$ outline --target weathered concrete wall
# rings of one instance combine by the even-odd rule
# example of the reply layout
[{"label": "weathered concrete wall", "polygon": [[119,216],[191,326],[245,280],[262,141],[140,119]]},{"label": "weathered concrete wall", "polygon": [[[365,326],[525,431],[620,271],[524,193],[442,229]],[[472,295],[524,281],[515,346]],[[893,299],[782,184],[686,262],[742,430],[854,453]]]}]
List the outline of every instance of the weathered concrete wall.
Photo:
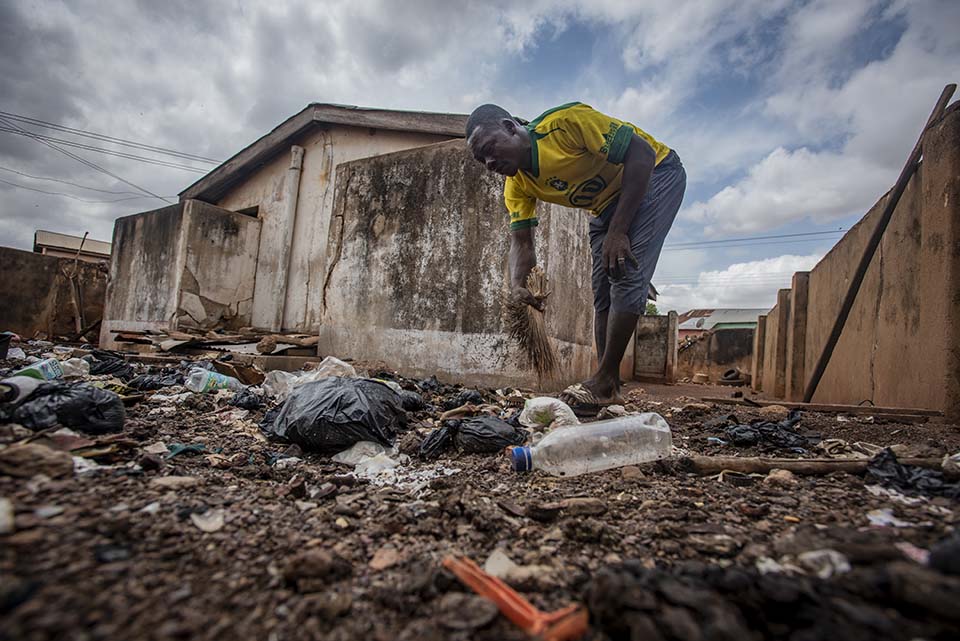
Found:
[{"label": "weathered concrete wall", "polygon": [[737,368],[746,373],[752,373],[752,364],[755,330],[750,328],[733,328],[709,331],[696,342],[679,352],[677,358],[677,376],[692,378],[695,373],[706,373],[712,382],[718,382],[727,369]]},{"label": "weathered concrete wall", "polygon": [[[76,332],[76,314],[69,275],[74,271],[74,260],[4,247],[0,247],[0,302],[0,331],[12,331],[24,337],[69,335]],[[83,303],[84,320],[88,326],[102,317],[107,280],[107,273],[99,264],[81,261],[77,265],[78,282]]]},{"label": "weathered concrete wall", "polygon": [[556,387],[588,376],[592,358],[592,318],[589,245],[585,213],[540,204],[541,223],[536,232],[538,261],[550,277],[552,292],[547,313],[547,327],[560,353],[564,378],[551,383],[539,382],[534,373],[523,366],[513,344],[504,333],[501,298],[507,284],[508,225],[502,201],[502,178],[487,172],[469,156],[461,140],[342,164],[337,173],[336,199],[327,250],[328,262],[321,288],[322,312],[319,352],[363,360],[381,360],[411,375],[433,375],[470,384]]},{"label": "weathered concrete wall", "polygon": [[176,205],[118,219],[114,228],[112,258],[100,344],[108,348],[118,347],[113,340],[114,331],[151,329],[174,330],[180,327],[236,327],[250,325],[253,290],[255,285],[260,223],[257,219],[193,200],[188,200]]},{"label": "weathered concrete wall", "polygon": [[[241,210],[259,206],[258,216],[263,225],[260,237],[257,280],[251,312],[253,326],[269,327],[278,309],[282,309],[282,329],[314,332],[320,319],[325,254],[333,204],[335,171],[341,162],[417,147],[449,139],[439,135],[339,126],[315,130],[296,142],[304,151],[295,206],[287,202],[291,195],[284,187],[289,179],[290,154],[285,151],[218,201],[217,206],[232,210]],[[289,272],[281,263],[285,255],[284,248],[289,234],[293,235],[289,250]]]},{"label": "weathered concrete wall", "polygon": [[787,335],[790,322],[790,289],[782,289],[778,291],[777,303],[767,315],[765,330],[766,335],[762,376],[762,389],[766,394],[780,398],[784,396],[786,377],[786,357]]},{"label": "weathered concrete wall", "polygon": [[[855,304],[814,399],[819,402],[858,402],[868,399],[879,405],[943,409],[960,385],[957,356],[960,321],[960,112],[955,108],[925,136],[923,162],[903,193],[877,252],[870,265]],[[815,268],[810,275],[809,308],[806,342],[807,377],[822,349],[857,263],[889,197],[885,195]]]},{"label": "weathered concrete wall", "polygon": [[180,283],[177,322],[179,327],[195,327],[207,329],[219,326],[229,330],[251,325],[251,313],[257,270],[260,223],[258,219],[225,210],[199,201],[187,201],[187,220],[183,269]]},{"label": "weathered concrete wall", "polygon": [[637,328],[628,350],[630,368],[625,373],[623,365],[621,369],[621,379],[674,383],[677,375],[678,324],[676,312],[672,311],[665,315],[642,316],[638,321]]},{"label": "weathered concrete wall", "polygon": [[[953,420],[960,420],[960,109],[955,105],[925,136],[923,161],[901,197],[881,243],[869,267],[845,327],[813,400],[817,402],[855,404],[868,399],[878,405],[944,410]],[[886,194],[838,243],[810,273],[805,309],[787,310],[787,322],[783,323],[783,301],[796,303],[804,298],[803,292],[789,292],[767,318],[762,390],[769,396],[799,398],[829,334],[859,260],[888,200]],[[781,343],[779,330],[804,334],[783,342],[784,353],[770,351]],[[789,385],[774,384],[781,371],[789,373]]]}]

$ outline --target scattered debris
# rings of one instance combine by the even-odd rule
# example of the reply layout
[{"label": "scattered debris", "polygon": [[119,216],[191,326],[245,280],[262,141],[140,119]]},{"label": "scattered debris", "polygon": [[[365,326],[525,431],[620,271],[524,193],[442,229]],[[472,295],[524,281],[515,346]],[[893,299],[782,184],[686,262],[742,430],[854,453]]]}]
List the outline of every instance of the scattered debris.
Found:
[{"label": "scattered debris", "polygon": [[898,462],[897,457],[890,448],[886,448],[874,457],[870,462],[867,468],[867,476],[877,481],[885,487],[890,487],[909,495],[915,494],[940,495],[955,499],[960,498],[960,481],[952,482],[946,480],[942,471],[911,465],[905,465]]},{"label": "scattered debris", "polygon": [[225,511],[219,508],[208,510],[202,514],[194,513],[190,513],[190,520],[197,528],[206,533],[211,533],[219,531],[224,527],[225,517]]},{"label": "scattered debris", "polygon": [[467,420],[453,420],[445,421],[443,427],[439,428],[428,435],[420,445],[420,456],[427,459],[436,458],[454,446],[468,453],[497,453],[512,445],[522,445],[528,439],[528,433],[494,417],[479,417]]}]

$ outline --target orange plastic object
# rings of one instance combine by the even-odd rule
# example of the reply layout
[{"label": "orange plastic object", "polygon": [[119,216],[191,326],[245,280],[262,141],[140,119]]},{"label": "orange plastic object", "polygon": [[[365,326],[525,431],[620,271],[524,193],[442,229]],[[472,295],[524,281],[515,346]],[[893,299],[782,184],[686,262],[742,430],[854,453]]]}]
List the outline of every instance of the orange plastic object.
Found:
[{"label": "orange plastic object", "polygon": [[546,641],[572,641],[580,638],[586,633],[588,625],[588,613],[585,607],[578,604],[573,604],[554,612],[546,613],[539,610],[501,580],[486,573],[470,559],[465,557],[447,557],[443,562],[444,566],[451,571],[466,585],[472,589],[479,595],[488,599],[497,605],[502,614],[532,637]]}]

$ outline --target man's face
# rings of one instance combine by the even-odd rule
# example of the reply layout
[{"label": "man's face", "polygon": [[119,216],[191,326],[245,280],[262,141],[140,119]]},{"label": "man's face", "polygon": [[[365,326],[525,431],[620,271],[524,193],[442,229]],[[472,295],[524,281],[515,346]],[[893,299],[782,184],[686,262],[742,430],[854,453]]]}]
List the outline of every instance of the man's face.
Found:
[{"label": "man's face", "polygon": [[495,124],[491,124],[475,129],[468,142],[475,159],[491,171],[507,176],[514,176],[523,164],[525,158],[529,157],[529,151],[519,126],[511,120],[505,120]]}]

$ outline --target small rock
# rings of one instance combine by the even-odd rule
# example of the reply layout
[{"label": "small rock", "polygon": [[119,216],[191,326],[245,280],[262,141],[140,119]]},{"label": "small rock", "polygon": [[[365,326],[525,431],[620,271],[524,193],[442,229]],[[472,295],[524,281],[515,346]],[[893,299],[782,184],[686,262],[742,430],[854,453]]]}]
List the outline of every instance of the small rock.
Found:
[{"label": "small rock", "polygon": [[318,505],[317,503],[297,500],[294,503],[297,508],[302,512],[305,512],[316,508]]},{"label": "small rock", "polygon": [[219,508],[206,511],[202,514],[192,513],[190,515],[191,522],[199,529],[204,532],[209,533],[216,532],[223,528],[224,524],[225,514],[224,510]]},{"label": "small rock", "polygon": [[335,519],[335,525],[341,529],[345,529],[349,527],[349,521],[342,516]]},{"label": "small rock", "polygon": [[269,335],[264,337],[256,344],[256,350],[261,354],[268,355],[273,353],[277,345],[277,339],[273,336]]},{"label": "small rock", "polygon": [[142,449],[147,454],[161,455],[165,455],[168,451],[167,445],[162,442],[156,442]]},{"label": "small rock", "polygon": [[513,562],[502,549],[498,548],[488,557],[484,565],[484,571],[515,586],[534,590],[543,589],[555,583],[555,573],[552,567],[545,565],[533,565],[521,566]]},{"label": "small rock", "polygon": [[695,402],[686,404],[680,409],[681,413],[698,415],[710,411],[714,408],[708,404]]},{"label": "small rock", "polygon": [[786,407],[779,405],[769,405],[757,409],[757,412],[761,415],[771,420],[781,420],[787,417],[790,411]]},{"label": "small rock", "polygon": [[717,556],[726,557],[731,556],[739,550],[741,546],[733,537],[725,534],[694,534],[687,538],[687,542],[695,549],[703,553]]},{"label": "small rock", "polygon": [[59,506],[42,506],[33,511],[35,516],[40,519],[47,519],[61,514],[64,512],[64,508]]},{"label": "small rock", "polygon": [[0,535],[5,535],[13,533],[15,530],[15,518],[13,505],[9,498],[0,498]]},{"label": "small rock", "polygon": [[698,372],[693,375],[692,380],[693,383],[702,384],[707,384],[709,381],[709,377],[706,373],[702,373]]},{"label": "small rock", "polygon": [[798,479],[793,473],[788,470],[780,469],[772,469],[763,481],[764,484],[776,487],[782,487],[786,488],[796,486],[798,483]]},{"label": "small rock", "polygon": [[565,499],[559,503],[566,515],[570,516],[587,515],[596,515],[603,514],[607,509],[606,503],[600,499],[591,497],[577,497]]},{"label": "small rock", "polygon": [[453,630],[469,630],[482,628],[488,625],[496,618],[499,613],[497,606],[485,598],[476,595],[459,592],[449,592],[440,599],[438,608],[440,612],[438,620],[441,626]]},{"label": "small rock", "polygon": [[193,487],[199,484],[199,478],[190,476],[165,476],[155,478],[150,481],[150,485],[160,488],[169,489],[180,489]]},{"label": "small rock", "polygon": [[320,591],[304,589],[310,584],[315,585],[332,583],[351,576],[353,572],[352,566],[347,560],[329,551],[313,549],[295,555],[288,561],[283,571],[284,580],[290,585],[294,585],[301,591]]},{"label": "small rock", "polygon": [[316,615],[325,620],[333,620],[347,614],[352,609],[352,597],[349,592],[329,591],[316,594],[311,594],[304,597],[301,606],[305,612],[311,615]]},{"label": "small rock", "polygon": [[639,467],[633,466],[627,466],[620,469],[623,480],[634,480],[639,479],[644,477],[643,473]]},{"label": "small rock", "polygon": [[138,463],[143,470],[150,471],[158,470],[163,466],[164,462],[162,458],[155,454],[151,454],[147,453],[139,458]]},{"label": "small rock", "polygon": [[278,493],[281,496],[288,496],[295,499],[304,499],[307,495],[307,491],[305,479],[299,475],[294,475],[286,484],[279,488]]},{"label": "small rock", "polygon": [[382,547],[375,552],[368,565],[372,569],[376,571],[380,571],[396,565],[400,560],[400,554],[395,548],[389,547]]},{"label": "small rock", "polygon": [[12,445],[0,450],[0,474],[23,478],[30,478],[39,474],[43,474],[51,478],[73,475],[74,467],[73,457],[68,453],[59,451],[38,443],[21,443]]}]

